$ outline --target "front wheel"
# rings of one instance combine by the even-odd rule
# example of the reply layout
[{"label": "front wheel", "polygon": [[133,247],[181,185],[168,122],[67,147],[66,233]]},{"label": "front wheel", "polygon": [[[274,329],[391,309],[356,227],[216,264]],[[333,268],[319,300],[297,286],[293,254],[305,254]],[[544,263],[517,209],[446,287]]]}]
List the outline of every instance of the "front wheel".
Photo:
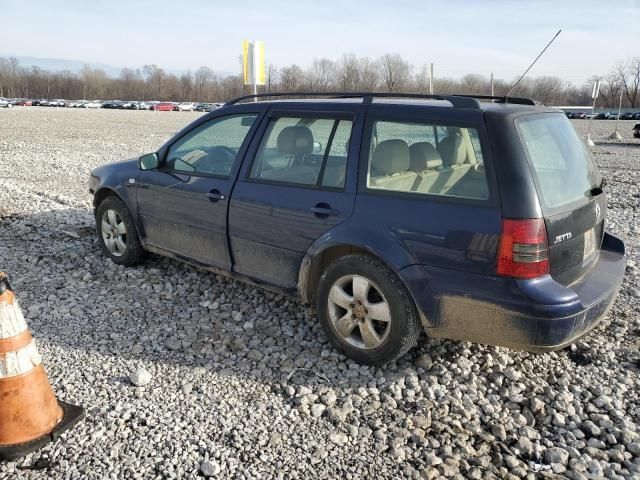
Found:
[{"label": "front wheel", "polygon": [[100,203],[96,212],[96,220],[99,242],[103,251],[113,262],[121,265],[130,266],[140,263],[144,258],[145,253],[138,236],[134,224],[124,203],[118,197],[110,196]]},{"label": "front wheel", "polygon": [[370,257],[358,255],[350,255],[342,258],[329,266],[320,279],[317,300],[318,313],[321,324],[335,347],[357,362],[372,365],[383,365],[400,357],[416,344],[420,331],[420,324],[415,307],[407,290],[395,274],[379,261]]}]

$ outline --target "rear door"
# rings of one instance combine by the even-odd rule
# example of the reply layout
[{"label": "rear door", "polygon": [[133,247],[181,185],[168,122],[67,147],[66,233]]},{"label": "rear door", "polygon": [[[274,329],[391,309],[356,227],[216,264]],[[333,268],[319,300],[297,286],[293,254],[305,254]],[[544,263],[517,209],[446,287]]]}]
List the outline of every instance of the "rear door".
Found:
[{"label": "rear door", "polygon": [[578,136],[568,119],[561,112],[520,116],[515,122],[532,170],[547,229],[550,252],[550,273],[559,282],[569,284],[585,274],[596,261],[603,236],[607,204],[605,195],[601,189],[602,179],[585,144]]},{"label": "rear door", "polygon": [[166,149],[158,169],[143,171],[140,176],[137,191],[138,214],[143,227],[143,234],[147,245],[208,265],[219,267],[227,270],[232,268],[227,239],[227,212],[232,185],[251,134],[258,117],[257,111],[216,117],[185,133]]},{"label": "rear door", "polygon": [[331,111],[319,110],[317,105],[304,106],[304,110],[272,110],[260,133],[261,141],[254,142],[232,195],[229,216],[229,232],[234,271],[268,283],[287,288],[296,288],[298,272],[303,256],[315,240],[349,217],[353,209],[355,194],[355,173],[353,157],[359,146],[362,105],[345,104],[331,107]]}]

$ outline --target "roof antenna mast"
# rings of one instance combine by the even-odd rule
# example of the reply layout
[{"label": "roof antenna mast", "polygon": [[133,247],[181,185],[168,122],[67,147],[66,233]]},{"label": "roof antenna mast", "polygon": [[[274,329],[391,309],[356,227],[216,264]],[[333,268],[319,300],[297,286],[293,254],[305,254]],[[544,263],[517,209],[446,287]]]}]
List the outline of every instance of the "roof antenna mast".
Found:
[{"label": "roof antenna mast", "polygon": [[533,66],[538,60],[545,52],[548,48],[560,34],[562,30],[560,29],[554,36],[530,65],[525,71],[522,75],[505,96],[505,99],[507,99],[521,81],[526,75]]}]

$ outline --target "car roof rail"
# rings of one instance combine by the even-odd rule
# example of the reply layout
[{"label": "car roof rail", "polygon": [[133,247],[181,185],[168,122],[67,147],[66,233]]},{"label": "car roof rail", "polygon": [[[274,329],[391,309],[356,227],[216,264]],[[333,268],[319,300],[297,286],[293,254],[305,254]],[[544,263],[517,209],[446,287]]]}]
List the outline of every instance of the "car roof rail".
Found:
[{"label": "car roof rail", "polygon": [[480,104],[478,100],[492,100],[498,103],[508,103],[528,105],[536,105],[534,101],[526,98],[515,97],[495,96],[448,94],[430,94],[408,93],[372,92],[274,92],[272,93],[263,93],[244,95],[227,101],[224,106],[233,105],[249,99],[256,99],[274,97],[325,97],[338,99],[357,98],[362,98],[364,104],[371,104],[374,98],[399,98],[443,100],[451,103],[453,107],[460,108],[480,109]]}]

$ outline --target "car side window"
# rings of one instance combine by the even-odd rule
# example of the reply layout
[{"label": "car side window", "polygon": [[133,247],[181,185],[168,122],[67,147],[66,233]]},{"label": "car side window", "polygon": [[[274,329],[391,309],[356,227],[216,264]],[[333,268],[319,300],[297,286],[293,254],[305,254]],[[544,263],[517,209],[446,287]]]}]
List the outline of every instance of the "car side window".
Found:
[{"label": "car side window", "polygon": [[489,189],[484,166],[484,159],[478,131],[472,128],[418,123],[408,123],[385,121],[375,121],[372,128],[371,142],[367,167],[366,186],[370,189],[409,193],[418,195],[425,194],[484,200],[489,198]]},{"label": "car side window", "polygon": [[169,148],[165,169],[192,174],[207,174],[228,177],[236,160],[239,151],[251,127],[257,118],[257,114],[239,114],[216,118],[196,128],[188,133]]},{"label": "car side window", "polygon": [[322,118],[277,117],[270,121],[251,169],[249,177],[253,179],[331,188],[343,188],[345,183],[347,157],[353,121]]}]

